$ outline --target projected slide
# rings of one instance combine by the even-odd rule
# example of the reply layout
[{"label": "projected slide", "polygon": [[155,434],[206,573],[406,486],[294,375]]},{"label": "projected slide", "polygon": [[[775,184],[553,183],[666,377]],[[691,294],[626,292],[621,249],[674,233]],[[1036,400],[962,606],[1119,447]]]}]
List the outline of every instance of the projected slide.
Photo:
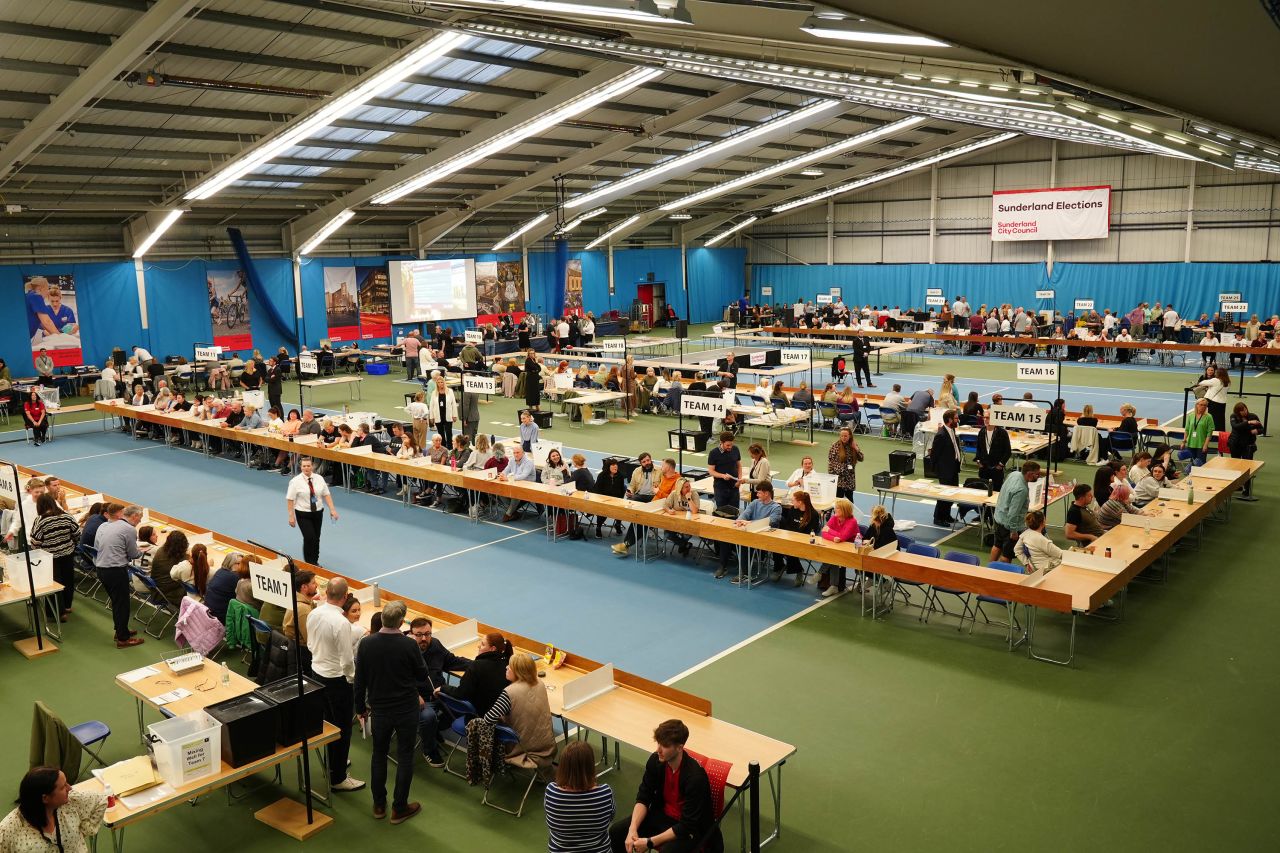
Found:
[{"label": "projected slide", "polygon": [[475,287],[475,267],[473,259],[454,259],[450,260],[425,260],[390,262],[392,293],[392,318],[394,323],[418,323],[428,321],[472,318],[476,316]]}]

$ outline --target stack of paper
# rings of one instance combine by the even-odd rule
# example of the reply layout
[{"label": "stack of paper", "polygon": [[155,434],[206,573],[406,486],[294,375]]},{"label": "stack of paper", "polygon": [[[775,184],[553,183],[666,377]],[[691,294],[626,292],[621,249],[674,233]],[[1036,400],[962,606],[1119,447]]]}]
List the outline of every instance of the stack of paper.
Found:
[{"label": "stack of paper", "polygon": [[100,775],[102,782],[110,787],[117,796],[125,796],[159,784],[161,780],[157,776],[148,756],[138,756],[105,768]]}]

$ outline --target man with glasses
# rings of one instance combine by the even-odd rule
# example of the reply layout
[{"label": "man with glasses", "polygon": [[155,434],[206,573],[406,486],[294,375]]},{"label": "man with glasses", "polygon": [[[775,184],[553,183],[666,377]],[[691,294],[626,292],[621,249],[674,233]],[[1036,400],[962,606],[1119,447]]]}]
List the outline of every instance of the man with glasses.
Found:
[{"label": "man with glasses", "polygon": [[419,693],[425,701],[419,712],[419,731],[424,758],[429,766],[437,768],[445,766],[439,752],[440,742],[438,734],[440,716],[448,712],[433,700],[435,688],[444,686],[449,672],[459,673],[465,671],[471,666],[471,660],[454,654],[433,636],[433,623],[428,617],[417,617],[410,624],[410,635],[417,644],[428,672],[428,679],[419,685]]}]

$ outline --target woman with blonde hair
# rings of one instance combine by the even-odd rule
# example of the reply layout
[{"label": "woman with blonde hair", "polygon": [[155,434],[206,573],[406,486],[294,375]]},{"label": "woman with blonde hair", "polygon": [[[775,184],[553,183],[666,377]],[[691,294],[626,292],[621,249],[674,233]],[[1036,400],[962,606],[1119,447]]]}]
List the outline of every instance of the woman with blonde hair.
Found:
[{"label": "woman with blonde hair", "polygon": [[537,669],[532,659],[524,654],[515,654],[508,659],[505,675],[509,684],[498,696],[483,718],[488,722],[509,725],[520,739],[506,754],[505,761],[512,766],[528,769],[540,769],[551,765],[556,751],[556,745],[547,692],[538,681]]},{"label": "woman with blonde hair", "polygon": [[937,401],[937,405],[945,409],[959,409],[956,399],[955,394],[955,376],[952,374],[945,374]]},{"label": "woman with blonde hair", "polygon": [[[853,542],[859,535],[860,529],[856,519],[852,502],[842,496],[835,501],[832,513],[821,533],[822,539],[835,544]],[[817,586],[822,592],[823,597],[831,597],[844,591],[846,576],[846,567],[825,562],[821,568]]]}]

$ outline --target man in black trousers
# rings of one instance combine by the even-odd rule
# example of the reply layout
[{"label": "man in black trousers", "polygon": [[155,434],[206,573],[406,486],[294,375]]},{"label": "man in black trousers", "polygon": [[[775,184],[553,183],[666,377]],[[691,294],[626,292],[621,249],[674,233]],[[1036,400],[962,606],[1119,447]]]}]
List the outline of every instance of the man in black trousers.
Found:
[{"label": "man in black trousers", "polygon": [[[944,413],[942,426],[935,435],[929,452],[936,477],[940,485],[959,486],[959,475],[963,458],[956,429],[958,424],[958,415],[955,409],[949,409]],[[952,521],[952,502],[939,500],[935,505],[933,519],[935,525],[950,529]]]},{"label": "man in black trousers", "polygon": [[[660,848],[663,853],[691,853],[698,850],[714,853],[723,852],[723,838],[715,822],[709,778],[702,766],[684,751],[690,732],[681,720],[667,720],[653,731],[657,749],[648,759],[631,814],[614,823],[610,830],[611,850],[615,853],[646,853]],[[709,834],[706,844],[702,846],[703,837]]]},{"label": "man in black trousers", "polygon": [[863,378],[865,377],[866,387],[875,387],[871,380],[871,375],[869,369],[869,358],[872,348],[870,341],[860,334],[855,333],[852,340],[855,379],[859,388],[863,388]]},{"label": "man in black trousers", "polygon": [[303,560],[312,565],[319,565],[319,543],[326,504],[333,521],[338,521],[338,515],[327,483],[324,478],[313,472],[313,459],[304,456],[300,461],[300,474],[291,479],[287,489],[286,500],[290,527],[298,527],[303,537]]}]

